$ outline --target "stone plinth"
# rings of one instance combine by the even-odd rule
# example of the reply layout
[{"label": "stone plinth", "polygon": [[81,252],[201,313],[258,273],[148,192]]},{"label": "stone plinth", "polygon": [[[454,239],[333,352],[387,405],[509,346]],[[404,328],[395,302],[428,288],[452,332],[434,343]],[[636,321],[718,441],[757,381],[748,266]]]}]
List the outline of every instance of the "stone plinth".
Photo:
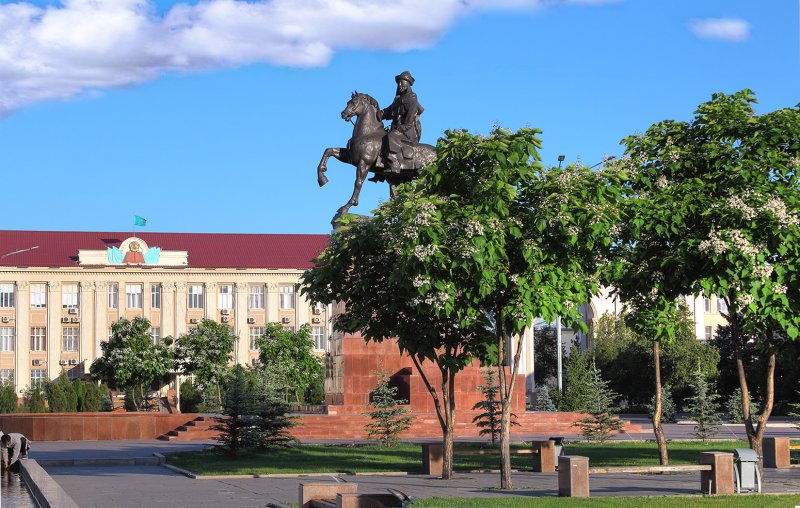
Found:
[{"label": "stone plinth", "polygon": [[358,489],[358,484],[354,483],[301,483],[299,486],[299,508],[309,508],[312,506],[311,501],[320,500],[336,500],[338,495],[343,494],[348,494],[357,493]]},{"label": "stone plinth", "polygon": [[429,443],[422,446],[423,473],[435,476],[441,476],[443,471],[443,445],[439,443]]},{"label": "stone plinth", "polygon": [[733,454],[728,452],[701,452],[699,460],[700,465],[712,465],[712,471],[701,471],[701,491],[705,494],[734,494],[734,479]]},{"label": "stone plinth", "polygon": [[787,437],[768,437],[763,439],[763,453],[764,467],[771,468],[790,468],[790,439]]},{"label": "stone plinth", "polygon": [[589,458],[580,456],[559,456],[558,461],[558,491],[560,497],[589,497]]},{"label": "stone plinth", "polygon": [[533,472],[555,472],[556,468],[555,459],[555,440],[552,439],[544,441],[532,441],[533,455]]}]

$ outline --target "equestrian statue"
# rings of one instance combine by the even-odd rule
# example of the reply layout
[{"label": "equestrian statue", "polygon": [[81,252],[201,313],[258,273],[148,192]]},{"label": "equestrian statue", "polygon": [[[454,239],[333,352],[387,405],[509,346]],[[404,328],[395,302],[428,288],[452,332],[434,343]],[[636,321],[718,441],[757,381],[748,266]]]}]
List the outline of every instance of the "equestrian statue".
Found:
[{"label": "equestrian statue", "polygon": [[[367,94],[354,92],[340,116],[346,121],[356,118],[352,135],[345,148],[326,148],[317,169],[318,182],[321,187],[329,181],[325,174],[329,157],[356,166],[356,175],[353,193],[349,200],[337,210],[334,221],[348,212],[351,206],[357,206],[360,192],[365,179],[370,172],[375,175],[368,180],[378,182],[385,181],[390,185],[390,197],[395,197],[395,186],[414,179],[420,170],[434,161],[436,156],[435,147],[427,144],[420,144],[421,130],[420,116],[424,110],[411,88],[415,80],[407,70],[395,77],[397,88],[395,99],[387,109],[381,109],[377,101]],[[389,129],[384,128],[383,120],[392,120]]]}]

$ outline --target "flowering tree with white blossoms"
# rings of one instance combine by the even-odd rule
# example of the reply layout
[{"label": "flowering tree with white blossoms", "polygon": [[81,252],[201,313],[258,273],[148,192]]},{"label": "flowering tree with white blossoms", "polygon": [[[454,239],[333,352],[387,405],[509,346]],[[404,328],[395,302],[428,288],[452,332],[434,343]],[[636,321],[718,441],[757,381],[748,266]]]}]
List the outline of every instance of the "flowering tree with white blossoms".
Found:
[{"label": "flowering tree with white blossoms", "polygon": [[[510,463],[510,408],[522,346],[520,334],[538,314],[551,320],[560,315],[570,324],[580,319],[579,307],[597,288],[600,252],[612,245],[609,232],[617,223],[614,185],[606,176],[578,166],[543,170],[538,162],[539,130],[525,128],[513,133],[497,128],[488,136],[475,136],[464,131],[449,131],[437,146],[437,160],[417,181],[399,190],[397,198],[378,209],[375,218],[361,222],[349,219],[348,226],[337,232],[315,268],[305,274],[303,281],[312,300],[325,302],[344,301],[347,309],[335,326],[346,331],[359,330],[370,341],[396,336],[401,349],[411,354],[435,402],[444,436],[444,477],[452,473],[452,432],[455,374],[475,358],[497,362],[502,410],[501,453],[501,487],[511,488]],[[421,361],[432,360],[442,372],[441,390],[438,394],[419,367]]]},{"label": "flowering tree with white blossoms", "polygon": [[[637,255],[627,258],[626,272],[639,282],[639,295],[651,294],[653,301],[673,298],[682,292],[718,296],[726,301],[743,400],[745,424],[751,447],[760,454],[766,423],[773,407],[776,335],[784,335],[793,340],[800,336],[800,315],[796,310],[800,301],[800,233],[800,107],[788,108],[757,116],[753,108],[756,99],[750,89],[731,94],[714,94],[712,100],[699,106],[692,122],[665,121],[652,125],[645,133],[625,138],[626,156],[620,164],[628,173],[630,196],[637,204],[635,212],[627,216]],[[740,332],[746,328],[761,335],[768,364],[766,392],[757,426],[752,423],[745,369],[740,356]]]},{"label": "flowering tree with white blossoms", "polygon": [[232,355],[236,343],[239,339],[232,331],[228,325],[218,323],[210,319],[203,319],[199,325],[177,339],[175,346],[176,365],[178,370],[185,375],[194,375],[198,387],[204,391],[209,388],[215,388],[217,398],[216,403],[221,408],[223,403],[222,396],[222,382],[230,373],[230,365],[233,359]]}]

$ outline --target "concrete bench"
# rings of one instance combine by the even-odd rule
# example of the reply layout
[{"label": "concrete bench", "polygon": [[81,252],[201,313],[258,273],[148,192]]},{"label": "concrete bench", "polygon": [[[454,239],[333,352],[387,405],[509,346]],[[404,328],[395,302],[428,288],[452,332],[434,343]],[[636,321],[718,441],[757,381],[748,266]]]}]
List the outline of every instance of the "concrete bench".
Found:
[{"label": "concrete bench", "polygon": [[800,446],[792,446],[789,437],[766,437],[763,441],[763,463],[765,468],[777,468],[782,469],[791,467],[790,455],[792,450],[799,450]]},{"label": "concrete bench", "polygon": [[638,473],[676,472],[701,471],[701,492],[708,494],[734,494],[734,479],[733,454],[728,452],[701,452],[698,465],[664,466],[641,466],[590,468],[588,457],[574,456],[559,456],[558,461],[558,489],[560,497],[589,497],[590,493],[589,480],[591,474]]},{"label": "concrete bench", "polygon": [[300,483],[299,488],[299,508],[394,508],[401,507],[403,502],[409,498],[402,492],[390,489],[388,493],[358,493],[358,484],[352,483]]}]

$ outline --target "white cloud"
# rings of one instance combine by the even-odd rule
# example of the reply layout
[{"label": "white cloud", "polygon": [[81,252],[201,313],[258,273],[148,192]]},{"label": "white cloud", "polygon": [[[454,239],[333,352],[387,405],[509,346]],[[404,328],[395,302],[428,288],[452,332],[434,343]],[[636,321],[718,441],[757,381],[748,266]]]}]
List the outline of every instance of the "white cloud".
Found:
[{"label": "white cloud", "polygon": [[68,98],[82,93],[151,81],[168,72],[187,72],[237,66],[254,63],[302,67],[326,65],[337,50],[348,49],[400,51],[430,47],[463,15],[474,10],[505,9],[529,9],[557,3],[609,3],[617,0],[398,0],[391,2],[382,0],[204,0],[196,4],[178,3],[162,16],[157,15],[151,0],[63,0],[58,6],[40,7],[24,2],[0,4],[0,115],[42,100]]},{"label": "white cloud", "polygon": [[712,39],[716,39],[733,42],[740,42],[745,41],[749,38],[750,32],[750,24],[746,21],[739,19],[721,18],[696,19],[689,24],[689,28],[694,35],[700,38]]}]

